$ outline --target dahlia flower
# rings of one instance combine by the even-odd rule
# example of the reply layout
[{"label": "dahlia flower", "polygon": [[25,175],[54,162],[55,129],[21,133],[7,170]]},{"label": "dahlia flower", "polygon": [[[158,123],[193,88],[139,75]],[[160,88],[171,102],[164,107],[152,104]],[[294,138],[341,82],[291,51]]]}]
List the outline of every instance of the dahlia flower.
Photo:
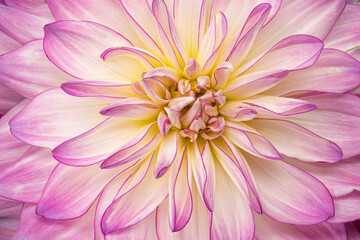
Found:
[{"label": "dahlia flower", "polygon": [[[353,221],[360,219],[360,98],[356,95],[360,80],[359,48],[360,44],[360,7],[353,1],[335,0],[103,0],[0,0],[0,87],[1,95],[0,110],[3,115],[0,121],[0,195],[5,209],[22,206],[19,226],[12,239],[249,239],[357,239],[360,235]],[[7,224],[18,216],[11,215],[3,220]],[[15,219],[12,229],[18,226]]]}]

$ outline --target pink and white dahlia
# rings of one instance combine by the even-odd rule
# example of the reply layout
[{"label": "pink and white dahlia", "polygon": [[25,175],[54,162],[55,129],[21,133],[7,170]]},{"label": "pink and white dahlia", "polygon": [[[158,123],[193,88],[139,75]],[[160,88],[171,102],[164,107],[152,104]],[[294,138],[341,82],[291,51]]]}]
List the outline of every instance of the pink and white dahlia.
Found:
[{"label": "pink and white dahlia", "polygon": [[360,99],[354,91],[360,84],[359,48],[360,44],[360,6],[345,0],[49,0],[2,0],[0,4],[0,110],[4,115],[0,120],[0,195],[2,200],[23,206],[19,226],[12,239],[24,240],[61,239],[125,239],[205,239],[359,239],[360,234],[352,222],[360,218]]}]

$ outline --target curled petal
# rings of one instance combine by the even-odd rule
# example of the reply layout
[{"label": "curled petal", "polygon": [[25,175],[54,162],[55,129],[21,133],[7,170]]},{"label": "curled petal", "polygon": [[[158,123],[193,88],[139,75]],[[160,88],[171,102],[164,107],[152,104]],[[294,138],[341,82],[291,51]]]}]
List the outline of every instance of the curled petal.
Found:
[{"label": "curled petal", "polygon": [[146,73],[143,77],[146,78],[155,78],[159,80],[164,84],[168,86],[172,86],[176,85],[179,80],[180,76],[178,72],[171,68],[165,67],[158,67]]},{"label": "curled petal", "polygon": [[216,89],[221,89],[225,86],[226,86],[228,80],[231,73],[234,69],[233,65],[229,62],[224,62],[217,67],[214,72],[211,79],[211,86]]},{"label": "curled petal", "polygon": [[228,101],[219,111],[221,115],[231,119],[231,121],[238,122],[247,121],[251,120],[255,118],[257,114],[256,110],[255,110],[249,105],[232,101]]},{"label": "curled petal", "polygon": [[169,102],[171,96],[169,91],[163,83],[155,78],[143,78],[141,81],[144,90],[149,98],[155,103],[159,105],[164,105]]}]

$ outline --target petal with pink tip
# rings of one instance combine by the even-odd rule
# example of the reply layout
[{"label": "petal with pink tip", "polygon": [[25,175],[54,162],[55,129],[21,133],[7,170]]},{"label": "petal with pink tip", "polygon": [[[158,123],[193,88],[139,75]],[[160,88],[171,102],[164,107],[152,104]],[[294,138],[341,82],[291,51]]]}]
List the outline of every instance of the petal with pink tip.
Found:
[{"label": "petal with pink tip", "polygon": [[154,172],[155,178],[159,178],[163,176],[166,173],[173,163],[179,151],[179,154],[181,154],[180,149],[180,142],[178,131],[174,131],[171,133],[167,134],[166,138],[160,144]]},{"label": "petal with pink tip", "polygon": [[149,129],[154,124],[149,124],[131,119],[125,119],[109,118],[94,128],[76,137],[62,143],[53,150],[53,155],[58,161],[71,166],[85,166],[97,163],[109,157],[120,149],[130,147],[134,145],[145,136]]},{"label": "petal with pink tip", "polygon": [[286,223],[304,225],[309,225],[323,222],[335,213],[332,198],[326,187],[318,180],[309,174],[293,166],[282,161],[267,161],[248,154],[246,154],[246,158],[250,166],[258,187],[259,194],[264,213],[275,220]]},{"label": "petal with pink tip", "polygon": [[359,157],[352,157],[354,158],[346,159],[342,160],[334,164],[322,163],[308,163],[302,162],[292,159],[285,158],[286,162],[298,167],[311,174],[324,183],[329,190],[332,196],[336,197],[341,196],[348,194],[354,190],[360,191],[360,178],[359,174],[360,168],[360,161]]},{"label": "petal with pink tip", "polygon": [[105,186],[109,183],[112,178],[126,169],[126,166],[121,169],[116,169],[104,171],[100,168],[99,164],[87,167],[80,168],[64,165],[60,163],[54,170],[49,178],[40,201],[38,202],[36,210],[37,214],[45,217],[49,219],[62,220],[76,218],[86,213],[89,209]]},{"label": "petal with pink tip", "polygon": [[236,78],[227,85],[224,89],[224,95],[229,99],[242,99],[256,94],[264,91],[274,86],[284,79],[288,75],[288,71],[279,70],[281,71],[275,71],[255,73],[243,75]]},{"label": "petal with pink tip", "polygon": [[18,138],[27,143],[37,146],[48,147],[53,148],[62,142],[80,134],[85,131],[90,129],[106,119],[98,113],[101,108],[105,106],[106,102],[100,99],[79,98],[68,95],[59,88],[55,88],[46,91],[36,97],[23,109],[16,115],[12,119],[9,123],[13,134]]},{"label": "petal with pink tip", "polygon": [[[108,207],[103,216],[102,223],[102,229],[105,234],[108,234],[115,231],[125,229],[138,223],[141,221],[153,212],[159,204],[165,200],[168,194],[168,179],[167,175],[155,180],[153,174],[155,161],[152,161],[152,163],[146,174],[145,178],[135,187],[121,196]],[[137,198],[137,202],[133,200]]]},{"label": "petal with pink tip", "polygon": [[321,240],[329,238],[329,237],[340,240],[347,240],[347,235],[346,230],[343,224],[332,224],[326,222],[314,225],[307,226],[288,224],[278,222],[271,219],[265,215],[254,214],[255,223],[257,227],[255,234],[256,239],[263,240],[263,239],[274,240],[282,239],[284,237],[295,239],[304,239]]},{"label": "petal with pink tip", "polygon": [[187,155],[184,155],[185,148],[183,147],[180,151],[175,162],[175,166],[170,170],[169,177],[169,223],[171,231],[174,232],[182,230],[188,223],[191,217],[193,209],[193,202],[191,184],[192,177],[188,175],[191,171],[189,169],[189,163],[185,160]]},{"label": "petal with pink tip", "polygon": [[327,36],[345,7],[345,1],[341,0],[320,0],[315,3],[311,0],[285,0],[276,15],[271,22],[266,25],[259,33],[254,45],[253,49],[256,49],[256,55],[267,50],[268,46],[272,46],[277,42],[289,36],[299,34],[305,34],[314,36],[323,39]]},{"label": "petal with pink tip", "polygon": [[283,39],[277,43],[269,50],[259,55],[255,55],[250,53],[244,61],[246,63],[233,72],[233,76],[238,76],[246,71],[246,74],[267,71],[282,71],[286,70],[293,71],[307,68],[313,65],[319,57],[323,48],[323,42],[319,39],[313,36],[307,35],[294,35]]},{"label": "petal with pink tip", "polygon": [[0,32],[0,54],[3,54],[9,52],[18,48],[21,47],[21,44],[9,36],[5,33],[1,31]]},{"label": "petal with pink tip", "polygon": [[20,43],[24,44],[29,41],[36,39],[40,39],[44,37],[43,29],[44,25],[50,22],[47,18],[45,18],[31,14],[18,10],[0,4],[0,30],[6,34]]},{"label": "petal with pink tip", "polygon": [[215,170],[215,159],[213,153],[210,148],[210,145],[208,141],[206,141],[201,155],[203,164],[206,172],[206,181],[203,187],[203,192],[201,193],[203,197],[205,204],[210,211],[214,211],[214,204],[216,191],[215,190],[216,181]]},{"label": "petal with pink tip", "polygon": [[143,78],[141,81],[143,88],[147,95],[152,101],[158,105],[162,106],[166,104],[170,101],[171,95],[169,91],[165,85],[159,80],[155,78]]},{"label": "petal with pink tip", "polygon": [[0,56],[0,76],[3,82],[27,98],[31,98],[48,89],[54,87],[59,87],[62,82],[74,80],[74,78],[57,68],[49,61],[44,53],[42,40],[33,40],[17,50]]},{"label": "petal with pink tip", "polygon": [[258,157],[273,160],[278,160],[283,159],[277,149],[273,146],[271,142],[260,134],[257,131],[243,123],[235,123],[227,120],[226,127],[224,134],[234,145]]},{"label": "petal with pink tip", "polygon": [[[316,63],[310,68],[298,71],[292,72],[281,82],[267,91],[268,94],[280,96],[289,93],[300,91],[317,91],[335,93],[342,93],[350,90],[359,85],[360,71],[360,63],[348,54],[335,49],[324,49]],[[342,79],[342,82],[337,80]]]},{"label": "petal with pink tip", "polygon": [[46,219],[41,216],[37,215],[35,211],[36,205],[29,204],[25,204],[22,213],[19,227],[12,239],[17,240],[32,239],[45,240],[49,239],[58,240],[71,240],[75,238],[82,239],[80,238],[90,239],[94,238],[93,222],[94,216],[94,209],[90,210],[88,213],[81,217],[71,220],[63,220],[59,221]]},{"label": "petal with pink tip", "polygon": [[37,203],[41,196],[42,192],[49,177],[58,162],[53,158],[49,149],[44,148],[32,147],[20,158],[17,161],[3,169],[0,178],[0,195],[12,199],[25,202]]},{"label": "petal with pink tip", "polygon": [[311,103],[304,100],[294,99],[288,98],[278,97],[263,95],[257,95],[243,100],[244,103],[250,104],[257,113],[260,118],[263,113],[266,117],[267,112],[283,116],[286,116],[300,114],[311,111],[316,109],[316,105]]},{"label": "petal with pink tip", "polygon": [[359,207],[360,203],[360,192],[358,191],[353,191],[353,192],[347,195],[334,198],[335,214],[333,217],[328,220],[329,222],[334,223],[341,223],[354,221],[358,219],[359,217],[360,211]]},{"label": "petal with pink tip", "polygon": [[160,110],[151,100],[140,98],[132,97],[134,98],[130,98],[122,99],[118,101],[107,106],[100,110],[100,114],[107,116],[122,118],[137,119],[155,118],[158,114]]},{"label": "petal with pink tip", "polygon": [[30,147],[30,146],[19,140],[13,135],[10,131],[9,121],[28,103],[28,100],[24,100],[17,104],[4,115],[0,118],[0,153],[1,151],[0,160],[0,167],[3,168],[9,164],[15,163]]},{"label": "petal with pink tip", "polygon": [[[131,44],[128,40],[118,33],[102,25],[91,22],[59,21],[54,23],[49,24],[44,27],[45,34],[44,41],[44,50],[48,58],[58,67],[64,71],[78,78],[88,78],[113,79],[116,77],[121,77],[122,73],[112,65],[107,63],[100,58],[100,56],[107,48],[118,46],[131,46]],[[126,71],[126,66],[121,69]]]},{"label": "petal with pink tip", "polygon": [[0,80],[0,114],[4,114],[19,102],[23,100],[24,98],[17,92],[7,86],[2,82]]},{"label": "petal with pink tip", "polygon": [[[245,240],[254,238],[255,225],[253,221],[253,215],[248,201],[244,198],[223,169],[218,163],[216,169],[217,176],[216,179],[217,190],[216,190],[214,211],[211,216],[211,235],[212,239],[238,239]],[[221,187],[226,186],[228,187]]]},{"label": "petal with pink tip", "polygon": [[354,47],[359,45],[360,37],[360,15],[359,17],[360,6],[352,4],[347,4],[345,8],[340,17],[331,31],[324,41],[326,47],[339,49],[345,51],[352,49]]},{"label": "petal with pink tip", "polygon": [[316,110],[299,115],[288,116],[289,120],[333,142],[339,146],[342,150],[344,159],[357,155],[360,153],[359,143],[360,139],[360,117],[355,114],[349,114],[336,111],[337,107],[331,107],[330,103],[336,104],[336,98],[329,98],[329,104],[327,106],[332,108],[324,109],[323,111],[320,107]]},{"label": "petal with pink tip", "polygon": [[132,91],[131,84],[122,84],[117,81],[108,81],[86,80],[82,81],[78,80],[79,81],[74,81],[66,82],[61,85],[61,89],[70,95],[78,97],[104,97],[108,98],[115,99],[130,97],[135,97],[137,94]]},{"label": "petal with pink tip", "polygon": [[336,144],[292,122],[284,120],[268,119],[257,119],[252,121],[250,125],[273,144],[279,152],[287,156],[297,158],[302,161],[317,162],[316,161],[333,163],[339,161],[342,157],[342,151]]}]

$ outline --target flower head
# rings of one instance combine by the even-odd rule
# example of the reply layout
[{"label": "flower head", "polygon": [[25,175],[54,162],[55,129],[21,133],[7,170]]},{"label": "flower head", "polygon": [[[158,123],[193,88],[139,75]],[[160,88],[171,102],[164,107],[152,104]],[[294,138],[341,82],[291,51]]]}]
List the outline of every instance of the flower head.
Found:
[{"label": "flower head", "polygon": [[[360,98],[347,92],[360,85],[360,62],[348,53],[360,42],[360,35],[341,36],[358,23],[359,6],[348,4],[343,0],[293,0],[241,1],[231,0],[195,1],[137,0],[105,0],[101,4],[88,0],[65,1],[49,0],[44,1],[29,1],[29,6],[14,2],[0,7],[5,24],[0,24],[5,37],[24,46],[14,46],[11,51],[0,56],[0,77],[5,90],[14,95],[12,102],[17,102],[1,119],[2,149],[13,147],[9,154],[11,159],[0,176],[0,196],[25,203],[15,239],[44,238],[75,239],[266,239],[295,234],[301,237],[320,238],[331,235],[336,239],[346,239],[345,222],[357,219],[360,213],[349,213],[345,208],[359,202],[359,178],[357,173],[360,138]],[[12,19],[23,22],[29,19],[29,26],[19,27]]]}]

